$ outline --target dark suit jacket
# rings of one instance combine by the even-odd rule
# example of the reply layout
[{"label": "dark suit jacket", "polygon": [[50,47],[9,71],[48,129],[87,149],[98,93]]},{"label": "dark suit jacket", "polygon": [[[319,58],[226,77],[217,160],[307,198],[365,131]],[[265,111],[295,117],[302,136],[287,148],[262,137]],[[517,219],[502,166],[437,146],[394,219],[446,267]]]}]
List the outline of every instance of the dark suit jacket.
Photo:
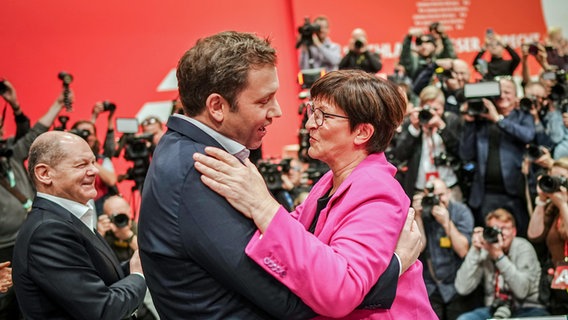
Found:
[{"label": "dark suit jacket", "polygon": [[19,303],[26,319],[104,319],[115,320],[129,317],[143,301],[146,289],[145,280],[139,275],[125,276],[114,254],[103,239],[95,234],[70,212],[59,205],[46,199],[36,197],[31,212],[20,230],[15,246],[13,261],[13,276],[14,286]]},{"label": "dark suit jacket", "polygon": [[[507,117],[500,121],[498,125],[501,131],[499,146],[500,164],[504,186],[506,191],[509,195],[518,196],[523,184],[521,167],[526,144],[532,141],[535,135],[534,119],[531,115],[515,108]],[[472,185],[471,192],[468,204],[473,208],[480,208],[485,194],[485,178],[487,170],[487,163],[489,148],[489,123],[486,121],[476,121],[472,122],[465,122],[463,131],[460,140],[460,156],[463,161],[477,161],[477,168]]]},{"label": "dark suit jacket", "polygon": [[[301,300],[244,254],[245,248],[257,229],[253,222],[238,212],[222,197],[211,190],[200,181],[201,174],[195,170],[192,157],[195,152],[203,153],[205,146],[221,147],[213,138],[183,119],[172,116],[168,122],[168,130],[157,147],[144,184],[139,224],[139,245],[144,270],[155,305],[162,319],[306,319],[316,315]],[[396,290],[398,267],[395,262],[386,274],[386,287],[374,291],[382,293],[382,298],[375,296],[370,303],[390,307]]]}]

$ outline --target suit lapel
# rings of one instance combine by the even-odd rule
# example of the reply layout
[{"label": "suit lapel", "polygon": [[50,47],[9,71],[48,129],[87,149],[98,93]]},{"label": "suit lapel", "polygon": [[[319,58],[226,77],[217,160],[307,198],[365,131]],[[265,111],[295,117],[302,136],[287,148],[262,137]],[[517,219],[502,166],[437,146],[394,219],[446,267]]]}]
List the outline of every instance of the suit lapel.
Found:
[{"label": "suit lapel", "polygon": [[124,273],[116,256],[104,238],[99,234],[90,230],[83,222],[66,209],[53,202],[36,196],[33,206],[50,212],[72,224],[74,228],[86,238],[88,242],[92,244],[109,262],[111,262],[119,278],[120,279],[124,278]]}]

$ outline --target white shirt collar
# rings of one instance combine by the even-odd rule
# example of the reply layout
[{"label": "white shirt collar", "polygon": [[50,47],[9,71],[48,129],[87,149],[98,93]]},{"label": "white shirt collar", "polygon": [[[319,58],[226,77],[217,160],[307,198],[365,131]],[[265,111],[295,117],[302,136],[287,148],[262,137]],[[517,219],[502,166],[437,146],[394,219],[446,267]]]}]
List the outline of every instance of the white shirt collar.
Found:
[{"label": "white shirt collar", "polygon": [[79,203],[75,201],[40,192],[37,192],[37,196],[48,200],[53,202],[61,206],[72,213],[76,217],[84,223],[90,230],[94,230],[96,223],[95,224],[96,215],[94,210],[90,202],[86,205]]},{"label": "white shirt collar", "polygon": [[228,152],[233,155],[237,157],[242,162],[250,156],[250,151],[244,146],[238,142],[225,136],[209,127],[201,122],[193,118],[191,118],[181,114],[175,114],[172,116],[180,118],[189,122],[196,126],[214,139]]}]

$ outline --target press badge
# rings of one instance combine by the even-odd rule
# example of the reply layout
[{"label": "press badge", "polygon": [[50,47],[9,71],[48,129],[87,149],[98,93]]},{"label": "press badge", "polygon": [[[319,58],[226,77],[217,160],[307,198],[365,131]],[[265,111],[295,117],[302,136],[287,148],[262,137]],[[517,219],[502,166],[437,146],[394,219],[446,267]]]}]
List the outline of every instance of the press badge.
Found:
[{"label": "press badge", "polygon": [[448,237],[441,237],[440,240],[440,247],[443,248],[451,248],[451,239]]}]

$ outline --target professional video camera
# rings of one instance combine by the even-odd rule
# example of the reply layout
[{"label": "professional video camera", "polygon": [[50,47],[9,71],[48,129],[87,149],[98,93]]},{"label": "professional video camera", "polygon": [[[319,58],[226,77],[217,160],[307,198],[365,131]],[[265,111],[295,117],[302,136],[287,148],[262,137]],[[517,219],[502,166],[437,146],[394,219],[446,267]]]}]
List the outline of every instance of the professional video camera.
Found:
[{"label": "professional video camera", "polygon": [[129,216],[127,214],[123,213],[118,213],[110,216],[110,219],[111,223],[115,224],[116,227],[121,228],[126,227],[128,224],[130,220]]},{"label": "professional video camera", "polygon": [[307,46],[309,46],[313,45],[313,37],[312,39],[313,34],[320,31],[320,25],[316,23],[311,23],[309,17],[305,17],[304,22],[304,24],[298,28],[298,31],[300,35],[300,38],[296,44],[296,48],[299,48],[303,43]]},{"label": "professional video camera", "polygon": [[279,162],[275,162],[274,159],[262,159],[257,163],[257,167],[267,185],[267,188],[272,192],[274,192],[282,189],[282,174],[289,172],[291,159],[287,158],[282,160]]},{"label": "professional video camera", "polygon": [[485,227],[483,230],[483,237],[487,243],[497,243],[499,239],[498,240],[498,236],[503,233],[502,232],[500,228],[493,226],[495,227]]},{"label": "professional video camera", "polygon": [[495,81],[486,81],[488,82],[469,83],[464,85],[464,95],[468,104],[467,114],[471,116],[477,116],[487,112],[487,110],[483,103],[482,99],[493,99],[498,97],[501,95],[501,91],[499,82]]},{"label": "professional video camera", "polygon": [[561,176],[558,176],[542,175],[538,182],[538,185],[541,190],[546,193],[553,193],[559,191],[561,187],[568,188],[568,181],[565,177]]},{"label": "professional video camera", "polygon": [[153,135],[151,134],[136,134],[138,131],[138,122],[136,118],[118,118],[116,121],[116,129],[123,134],[119,140],[119,147],[115,152],[114,156],[118,157],[124,148],[124,159],[133,162],[133,166],[128,169],[124,175],[119,176],[119,180],[133,180],[135,183],[134,189],[141,191],[143,186],[145,177],[149,168],[151,152],[149,146],[151,143]]}]

